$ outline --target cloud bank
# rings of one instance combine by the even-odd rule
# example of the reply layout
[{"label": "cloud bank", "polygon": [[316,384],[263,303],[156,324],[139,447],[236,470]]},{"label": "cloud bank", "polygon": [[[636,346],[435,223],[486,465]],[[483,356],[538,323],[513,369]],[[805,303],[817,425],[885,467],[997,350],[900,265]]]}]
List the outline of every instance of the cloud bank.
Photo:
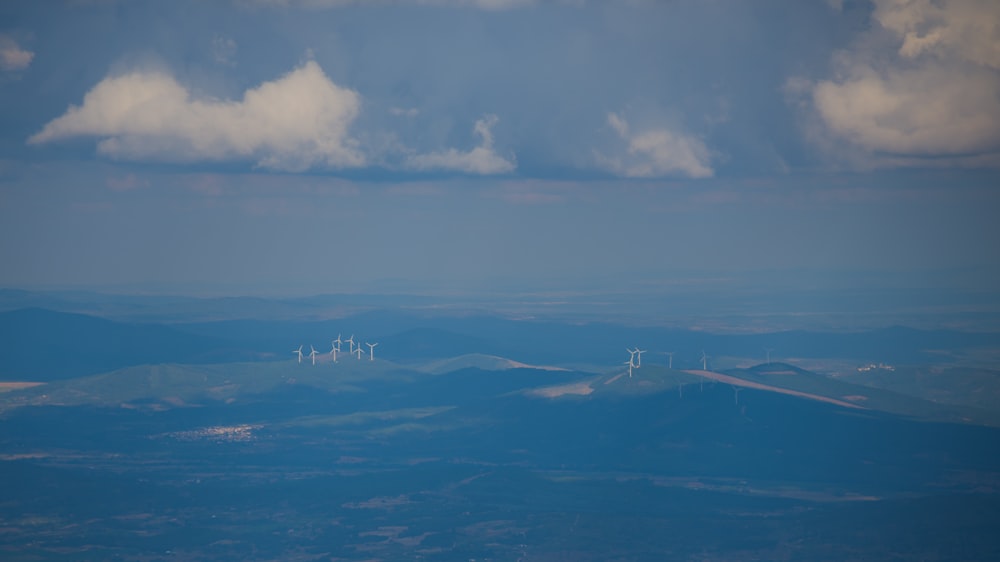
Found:
[{"label": "cloud bank", "polygon": [[985,154],[1000,151],[1000,3],[993,0],[876,0],[872,17],[877,25],[850,50],[837,56],[837,77],[815,83],[811,89],[811,102],[822,122],[833,135],[868,152],[911,157],[941,157]]},{"label": "cloud bank", "polygon": [[[136,72],[104,79],[86,94],[81,106],[71,106],[66,113],[45,125],[41,131],[27,139],[31,145],[78,137],[98,137],[98,153],[121,160],[182,162],[252,160],[261,168],[297,173],[312,168],[360,168],[384,159],[379,155],[366,154],[349,130],[360,112],[362,98],[357,92],[335,85],[315,62],[311,61],[280,78],[247,91],[240,100],[197,99],[171,76],[157,72]],[[440,170],[482,175],[510,173],[517,167],[512,155],[508,159],[495,152],[492,130],[499,118],[488,114],[474,124],[481,143],[470,151],[449,150],[425,153],[398,147],[405,155],[403,168],[417,171]],[[411,117],[420,114],[415,108],[400,113]]]},{"label": "cloud bank", "polygon": [[14,71],[23,70],[29,67],[34,57],[34,53],[21,48],[14,39],[6,35],[0,34],[0,70],[9,71]]},{"label": "cloud bank", "polygon": [[300,171],[316,166],[339,168],[364,166],[367,160],[349,133],[349,127],[360,111],[361,98],[356,92],[335,85],[315,62],[310,61],[280,78],[249,90],[238,100],[194,99],[190,92],[169,75],[155,72],[137,72],[104,79],[86,94],[82,106],[73,106],[29,139],[29,143],[36,144],[75,137],[99,137],[98,152],[110,157],[128,160],[159,160],[183,162],[253,159],[259,167],[288,171]]},{"label": "cloud bank", "polygon": [[507,159],[499,155],[493,148],[492,128],[498,121],[498,116],[490,114],[476,121],[474,131],[481,139],[480,145],[467,152],[462,152],[452,148],[447,151],[413,155],[406,160],[406,167],[416,170],[448,170],[480,175],[510,173],[517,167],[513,157]]},{"label": "cloud bank", "polygon": [[709,151],[701,140],[691,136],[662,129],[653,129],[638,133],[632,132],[624,118],[614,113],[608,113],[607,122],[627,145],[625,154],[613,157],[596,154],[598,163],[607,170],[626,177],[645,178],[681,175],[693,178],[711,177],[714,173],[710,165]]}]

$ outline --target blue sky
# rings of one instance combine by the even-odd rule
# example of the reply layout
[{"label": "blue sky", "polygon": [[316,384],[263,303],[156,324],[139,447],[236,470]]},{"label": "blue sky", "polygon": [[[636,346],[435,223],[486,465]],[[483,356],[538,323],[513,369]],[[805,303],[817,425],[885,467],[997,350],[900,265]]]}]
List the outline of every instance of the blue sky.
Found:
[{"label": "blue sky", "polygon": [[779,281],[797,273],[864,279],[883,274],[909,285],[997,286],[1000,231],[1000,5],[991,0],[748,1],[314,0],[160,2],[96,0],[41,3],[10,1],[0,7],[0,286],[83,287],[290,294],[378,289],[501,290],[508,287],[615,287],[627,283],[664,283],[712,274]]}]

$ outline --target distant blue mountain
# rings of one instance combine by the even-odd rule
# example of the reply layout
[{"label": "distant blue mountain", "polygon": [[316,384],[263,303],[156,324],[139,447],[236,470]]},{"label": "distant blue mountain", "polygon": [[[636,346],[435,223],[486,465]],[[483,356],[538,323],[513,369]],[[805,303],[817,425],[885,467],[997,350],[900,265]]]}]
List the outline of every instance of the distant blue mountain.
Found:
[{"label": "distant blue mountain", "polygon": [[168,362],[194,363],[225,362],[250,359],[252,354],[235,346],[223,339],[182,332],[166,326],[122,323],[87,315],[52,311],[38,308],[27,308],[0,313],[0,380],[20,380],[43,381],[64,379],[102,372],[132,365]]},{"label": "distant blue mountain", "polygon": [[[583,362],[618,364],[627,345],[655,351],[675,351],[674,367],[693,368],[699,364],[701,349],[710,355],[765,356],[764,348],[774,348],[774,357],[824,357],[900,363],[922,363],[931,359],[930,350],[988,347],[1000,345],[1000,334],[894,327],[858,332],[793,331],[746,334],[715,334],[699,331],[659,327],[631,327],[608,323],[578,323],[511,319],[487,315],[433,315],[404,311],[378,310],[349,316],[335,320],[305,321],[242,320],[173,324],[177,329],[202,335],[236,340],[263,349],[285,354],[285,347],[312,344],[319,349],[339,334],[383,342],[379,350],[386,358],[401,359],[445,358],[468,353],[494,354],[534,363]],[[664,359],[646,356],[650,362]]]},{"label": "distant blue mountain", "polygon": [[696,368],[703,349],[711,356],[723,355],[764,358],[764,348],[774,348],[773,357],[816,357],[917,364],[941,359],[928,351],[995,347],[1000,344],[1000,334],[895,327],[856,333],[792,331],[762,334],[719,334],[659,327],[630,327],[607,323],[578,323],[512,319],[486,315],[436,315],[427,311],[376,310],[329,320],[223,320],[211,322],[159,324],[125,323],[92,316],[33,308],[0,312],[0,379],[47,380],[73,377],[137,364],[168,362],[176,363],[246,361],[289,358],[291,350],[302,344],[326,352],[333,338],[355,335],[357,341],[381,342],[376,354],[397,361],[445,358],[474,353],[496,355],[534,364],[620,364],[626,346],[638,346],[653,352],[644,358],[652,364],[666,360],[655,352],[674,351],[674,368]]}]

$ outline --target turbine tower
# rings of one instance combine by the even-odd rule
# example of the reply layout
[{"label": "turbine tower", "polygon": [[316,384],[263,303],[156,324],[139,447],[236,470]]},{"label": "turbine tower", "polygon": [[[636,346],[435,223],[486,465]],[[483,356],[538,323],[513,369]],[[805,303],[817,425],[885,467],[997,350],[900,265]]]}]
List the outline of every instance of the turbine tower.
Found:
[{"label": "turbine tower", "polygon": [[366,344],[370,349],[370,361],[373,361],[373,351],[374,347],[378,345],[378,342],[374,343],[374,344],[365,342],[367,343]]},{"label": "turbine tower", "polygon": [[301,344],[298,349],[292,351],[293,354],[297,354],[298,356],[298,363],[301,363],[303,356],[302,350],[303,346]]},{"label": "turbine tower", "polygon": [[773,350],[773,348],[764,348],[764,349],[766,353],[766,362],[769,366],[771,364],[771,360],[770,355]]},{"label": "turbine tower", "polygon": [[703,365],[703,370],[707,371],[707,356],[704,350],[702,352],[702,357],[701,357]]},{"label": "turbine tower", "polygon": [[669,359],[668,364],[668,368],[672,370],[672,361],[674,353],[675,352],[667,352],[666,355],[667,355]]},{"label": "turbine tower", "polygon": [[632,378],[632,370],[634,366],[630,358],[630,360],[623,363],[628,366],[628,372],[629,378]]},{"label": "turbine tower", "polygon": [[316,365],[316,356],[319,354],[311,344],[311,351],[309,355],[312,361],[312,365]]}]

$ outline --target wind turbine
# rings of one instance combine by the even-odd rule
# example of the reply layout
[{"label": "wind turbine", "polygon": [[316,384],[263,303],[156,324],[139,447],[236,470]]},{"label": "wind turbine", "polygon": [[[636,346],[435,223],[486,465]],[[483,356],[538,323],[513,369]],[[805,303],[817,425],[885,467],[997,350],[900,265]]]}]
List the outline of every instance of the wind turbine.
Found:
[{"label": "wind turbine", "polygon": [[298,355],[298,363],[301,363],[303,356],[302,350],[303,346],[301,344],[297,350],[294,350],[291,352]]},{"label": "wind turbine", "polygon": [[357,359],[360,360],[361,358],[362,350],[359,344],[354,350],[352,353],[354,353],[357,355]]},{"label": "wind turbine", "polygon": [[641,366],[641,354],[646,352],[648,350],[642,350],[637,347],[635,351],[636,355],[637,355],[636,368],[642,367]]},{"label": "wind turbine", "polygon": [[374,343],[374,344],[365,342],[367,343],[366,344],[370,349],[370,361],[373,361],[373,351],[374,347],[378,345],[378,342]]},{"label": "wind turbine", "polygon": [[666,352],[666,354],[669,358],[668,367],[670,369],[672,369],[672,361],[674,353],[675,352]]},{"label": "wind turbine", "polygon": [[634,361],[638,348],[636,350],[632,350],[627,348],[626,349],[630,354],[629,363],[631,368],[632,367],[637,367],[637,366]]},{"label": "wind turbine", "polygon": [[769,366],[771,362],[770,355],[773,350],[773,348],[764,348],[764,349],[766,353],[766,362]]},{"label": "wind turbine", "polygon": [[311,344],[311,351],[309,355],[312,361],[312,365],[315,365],[316,361],[316,356],[319,354]]},{"label": "wind turbine", "polygon": [[354,353],[354,343],[355,345],[354,339],[354,335],[352,334],[350,338],[346,340],[350,345],[349,349],[349,353]]},{"label": "wind turbine", "polygon": [[702,352],[702,357],[701,357],[703,365],[703,370],[707,370],[707,356],[704,350]]},{"label": "wind turbine", "polygon": [[333,362],[337,363],[337,352],[339,351],[338,340],[333,340],[332,342],[330,354],[333,358]]}]

